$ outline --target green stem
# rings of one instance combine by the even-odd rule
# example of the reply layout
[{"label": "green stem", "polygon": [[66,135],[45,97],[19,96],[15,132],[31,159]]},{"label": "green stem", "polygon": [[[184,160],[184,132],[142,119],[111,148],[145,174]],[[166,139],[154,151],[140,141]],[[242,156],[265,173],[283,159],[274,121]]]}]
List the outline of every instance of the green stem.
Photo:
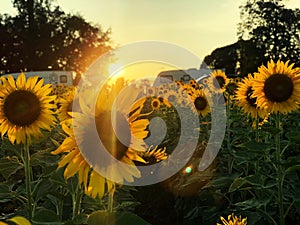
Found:
[{"label": "green stem", "polygon": [[110,191],[108,197],[108,211],[109,213],[113,212],[113,201],[114,191]]},{"label": "green stem", "polygon": [[255,131],[256,137],[256,142],[260,141],[259,140],[259,120],[258,111],[256,114],[255,124],[256,122],[255,126],[256,132]]},{"label": "green stem", "polygon": [[[276,154],[276,160],[278,164],[277,169],[278,190],[278,197],[279,211],[280,221],[280,225],[285,225],[285,219],[283,201],[283,183],[284,179],[282,166],[281,163],[281,156],[280,137],[280,132],[277,132],[275,136]],[[278,112],[276,115],[276,128],[279,129],[280,129],[280,115]]]},{"label": "green stem", "polygon": [[[56,208],[57,214],[60,219],[61,220],[62,220],[63,212],[63,204],[64,202],[63,198],[58,198],[57,200],[57,204]],[[64,187],[61,186],[59,189],[61,195],[64,196]]]},{"label": "green stem", "polygon": [[276,221],[266,212],[265,211],[260,209],[261,208],[257,208],[257,210],[264,214],[266,217],[267,215],[267,218],[271,221],[273,221],[271,222],[275,225],[278,225]]},{"label": "green stem", "polygon": [[229,153],[228,168],[228,173],[230,174],[232,173],[233,161],[234,159],[232,155],[231,141],[230,138],[231,134],[230,130],[231,122],[231,114],[230,110],[231,106],[230,97],[228,97],[228,101],[226,105],[227,124],[226,128],[227,138],[227,148]]},{"label": "green stem", "polygon": [[72,219],[75,219],[77,215],[78,216],[80,212],[80,208],[82,197],[82,191],[78,184],[77,185],[75,193],[72,194],[73,210],[72,215]]},{"label": "green stem", "polygon": [[26,144],[24,146],[23,156],[23,160],[25,173],[25,183],[27,199],[27,203],[29,220],[31,220],[33,216],[33,208],[32,193],[31,188],[32,172],[30,164],[30,155],[29,146],[30,145]]}]

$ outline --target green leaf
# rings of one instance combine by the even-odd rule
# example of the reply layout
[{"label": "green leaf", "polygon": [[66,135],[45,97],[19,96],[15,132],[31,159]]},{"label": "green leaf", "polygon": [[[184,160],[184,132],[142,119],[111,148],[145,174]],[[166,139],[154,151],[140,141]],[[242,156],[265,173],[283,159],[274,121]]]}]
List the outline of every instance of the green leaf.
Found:
[{"label": "green leaf", "polygon": [[268,198],[263,198],[257,199],[258,198],[254,198],[241,202],[239,202],[233,205],[240,207],[243,210],[253,209],[260,208],[263,206],[266,206],[270,201],[270,199]]},{"label": "green leaf", "polygon": [[281,132],[281,130],[275,127],[266,127],[262,126],[261,131],[263,131],[269,133],[273,136],[276,135],[276,134]]},{"label": "green leaf", "polygon": [[238,178],[234,180],[234,181],[230,186],[228,192],[232,192],[240,189],[246,184],[247,184],[247,180],[246,182],[245,178]]},{"label": "green leaf", "polygon": [[247,190],[252,188],[253,187],[259,188],[263,188],[265,177],[262,175],[256,174],[258,175],[250,175],[246,177],[240,178],[235,179],[233,183],[231,184],[229,188],[229,192],[232,192],[238,190]]},{"label": "green leaf", "polygon": [[300,131],[291,131],[286,133],[286,137],[292,142],[300,143]]},{"label": "green leaf", "polygon": [[46,179],[43,179],[35,185],[34,190],[32,194],[35,200],[35,201],[39,201],[41,199],[56,188],[57,186],[53,183],[50,181]]},{"label": "green leaf", "polygon": [[33,222],[40,225],[59,225],[64,223],[60,222],[58,216],[54,211],[46,209],[42,209],[38,211],[37,211],[32,219]]},{"label": "green leaf", "polygon": [[210,186],[217,188],[221,188],[229,186],[236,178],[240,176],[240,174],[232,174],[228,176],[220,175],[215,177],[217,178],[214,178],[210,184]]},{"label": "green leaf", "polygon": [[270,147],[270,144],[268,143],[263,143],[254,141],[256,140],[252,140],[248,142],[243,144],[242,146],[248,149],[248,151],[250,151],[258,153],[263,153],[263,151],[264,151]]},{"label": "green leaf", "polygon": [[288,173],[298,170],[300,170],[300,165],[296,165],[292,166],[286,169],[285,172]]},{"label": "green leaf", "polygon": [[1,143],[1,154],[6,151],[8,155],[14,154],[18,156],[19,157],[21,156],[22,146],[23,145],[12,144],[9,140],[8,138],[3,138],[3,139]]},{"label": "green leaf", "polygon": [[147,222],[133,213],[125,212],[114,212],[110,213],[106,211],[96,211],[89,216],[88,221],[88,225],[126,225],[149,225],[151,224]]},{"label": "green leaf", "polygon": [[0,173],[7,181],[9,177],[17,172],[18,170],[22,168],[22,167],[17,161],[13,159],[13,157],[11,158],[4,158],[0,159]]},{"label": "green leaf", "polygon": [[59,157],[57,156],[51,155],[50,151],[52,150],[47,149],[46,150],[40,151],[37,152],[32,155],[31,156],[31,165],[34,166],[41,166],[43,167],[48,166],[52,166],[57,165],[57,162]]},{"label": "green leaf", "polygon": [[8,183],[4,182],[2,183],[0,183],[0,202],[6,202],[10,200],[15,197],[12,192],[12,190],[11,190],[13,185],[9,185]]}]

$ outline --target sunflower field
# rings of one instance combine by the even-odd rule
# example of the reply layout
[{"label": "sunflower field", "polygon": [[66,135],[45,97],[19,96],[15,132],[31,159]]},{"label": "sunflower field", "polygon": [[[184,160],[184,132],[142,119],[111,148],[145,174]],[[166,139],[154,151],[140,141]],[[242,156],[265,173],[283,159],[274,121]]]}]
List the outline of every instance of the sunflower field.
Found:
[{"label": "sunflower field", "polygon": [[[201,80],[177,81],[153,87],[146,80],[137,84],[120,77],[105,83],[96,91],[91,87],[51,85],[36,77],[26,78],[22,72],[16,80],[12,76],[0,77],[0,225],[10,224],[27,225],[33,224],[98,225],[165,225],[169,224],[180,225],[271,225],[300,224],[300,110],[300,70],[292,62],[271,61],[266,65],[261,65],[256,72],[244,78],[229,79],[222,70],[214,70],[209,77]],[[178,168],[175,173],[163,180],[164,173],[153,170],[146,174],[147,167],[160,164],[162,168]],[[129,185],[146,177],[155,176],[160,182],[144,185]],[[199,167],[205,157],[212,159],[205,167]],[[219,144],[217,153],[210,147]],[[218,115],[224,116],[224,127]],[[130,91],[122,91],[130,86]],[[223,135],[218,136],[223,128]]]}]

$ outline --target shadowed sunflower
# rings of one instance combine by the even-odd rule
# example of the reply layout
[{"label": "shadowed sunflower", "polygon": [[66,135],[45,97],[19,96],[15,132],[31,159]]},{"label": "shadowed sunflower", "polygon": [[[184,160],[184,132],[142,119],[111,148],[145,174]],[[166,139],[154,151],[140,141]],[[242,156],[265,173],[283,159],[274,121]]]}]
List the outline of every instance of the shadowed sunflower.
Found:
[{"label": "shadowed sunflower", "polygon": [[232,80],[228,81],[230,82],[225,86],[226,93],[231,97],[235,97],[238,86],[238,83],[236,81]]},{"label": "shadowed sunflower", "polygon": [[210,75],[210,77],[208,79],[208,84],[211,91],[217,93],[221,93],[225,90],[225,86],[228,84],[229,80],[226,75],[222,70],[214,70]]},{"label": "shadowed sunflower", "polygon": [[149,97],[151,97],[155,96],[156,92],[156,89],[153,87],[147,87],[146,91],[146,95]]},{"label": "shadowed sunflower", "polygon": [[288,61],[285,63],[279,60],[275,64],[272,59],[267,65],[266,68],[263,64],[258,70],[257,77],[253,85],[253,97],[256,97],[258,106],[269,111],[271,113],[282,113],[286,114],[298,109],[300,100],[300,71],[292,66],[295,64],[287,65],[290,63]]},{"label": "shadowed sunflower", "polygon": [[[71,124],[72,120],[69,119],[62,122],[62,128],[64,132],[68,135],[63,142],[55,151],[51,152],[52,154],[57,155],[61,153],[66,153],[61,159],[58,165],[59,168],[66,167],[64,171],[64,176],[66,180],[70,178],[76,174],[78,175],[79,184],[83,185],[85,193],[93,197],[94,198],[98,196],[101,198],[104,194],[104,193],[113,191],[114,183],[108,180],[94,171],[91,167],[87,162],[81,153],[79,148],[76,143],[73,129]],[[94,180],[97,178],[97,181]],[[96,186],[95,181],[97,184]]]},{"label": "shadowed sunflower", "polygon": [[257,118],[257,116],[262,117],[260,118],[265,118],[268,114],[266,110],[264,110],[257,106],[256,102],[257,100],[253,95],[253,83],[256,78],[254,79],[252,75],[250,73],[246,79],[245,77],[241,83],[240,81],[238,88],[236,92],[236,99],[235,99],[237,104],[245,113],[249,115],[253,118]]},{"label": "shadowed sunflower", "polygon": [[37,140],[43,136],[42,130],[46,130],[50,131],[52,126],[55,124],[55,120],[54,111],[57,106],[53,103],[57,96],[51,96],[49,95],[52,90],[51,84],[43,85],[43,79],[38,81],[38,77],[29,77],[27,81],[24,73],[21,73],[16,80],[10,75],[6,78],[1,76],[2,85],[0,89],[0,132],[2,137],[7,133],[9,139],[11,143],[24,144],[31,144],[32,138]]},{"label": "shadowed sunflower", "polygon": [[[92,170],[82,153],[91,152],[101,152],[101,146],[94,145],[96,139],[100,139],[107,152],[117,160],[123,163],[117,166],[111,165],[100,169],[112,175],[114,181],[121,184],[125,182],[133,182],[135,177],[140,177],[140,172],[133,161],[146,162],[140,155],[143,152],[147,151],[147,146],[142,139],[147,138],[148,132],[146,129],[149,123],[148,119],[139,118],[145,115],[141,113],[146,98],[142,98],[135,102],[139,94],[139,89],[132,89],[124,94],[119,92],[124,88],[126,84],[123,79],[119,78],[114,84],[110,85],[105,84],[96,100],[95,110],[84,104],[85,96],[79,96],[79,104],[82,112],[73,112],[72,115],[74,117],[72,127],[65,124],[64,122],[63,129],[69,136],[56,151],[51,154],[67,153],[62,158],[59,164],[59,168],[66,166],[64,173],[66,179],[78,174],[80,183],[84,185],[85,192],[93,197],[98,196],[102,197],[105,192],[112,190],[112,182],[100,175],[94,170]],[[90,129],[93,125],[96,126],[96,132]],[[116,134],[123,134],[120,141]],[[88,175],[91,169],[93,176],[98,178],[93,179],[92,175]],[[117,104],[113,103],[118,96]],[[73,127],[77,132],[75,136]]]},{"label": "shadowed sunflower", "polygon": [[227,221],[225,218],[221,217],[221,220],[223,224],[216,223],[218,224],[216,225],[246,225],[247,223],[247,218],[242,218],[240,215],[239,217],[235,216],[234,216],[233,212],[232,215],[229,215]]},{"label": "shadowed sunflower", "polygon": [[202,115],[200,116],[205,117],[210,111],[210,107],[207,98],[206,98],[204,90],[200,89],[196,90],[192,91],[194,92],[189,92],[191,93],[190,98],[192,102],[193,102],[196,109],[198,113],[198,115]]},{"label": "shadowed sunflower", "polygon": [[170,90],[166,93],[164,93],[163,97],[165,100],[165,105],[169,108],[173,105],[174,105],[177,100],[178,100],[179,94],[173,90]]}]

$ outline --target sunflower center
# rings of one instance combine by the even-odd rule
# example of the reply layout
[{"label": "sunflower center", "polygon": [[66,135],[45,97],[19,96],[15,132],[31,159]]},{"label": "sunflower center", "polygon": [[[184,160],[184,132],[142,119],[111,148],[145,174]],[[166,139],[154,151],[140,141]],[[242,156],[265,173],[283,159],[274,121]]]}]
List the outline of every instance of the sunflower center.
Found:
[{"label": "sunflower center", "polygon": [[197,110],[204,110],[206,107],[208,103],[207,102],[206,98],[199,96],[201,97],[197,97],[194,102],[194,104]]},{"label": "sunflower center", "polygon": [[168,101],[170,102],[174,102],[176,98],[175,95],[171,95],[169,96],[168,97]]},{"label": "sunflower center", "polygon": [[257,100],[256,96],[255,98],[251,97],[253,93],[253,91],[252,87],[249,87],[247,90],[246,95],[246,99],[249,105],[255,108],[257,107],[256,100]]},{"label": "sunflower center", "polygon": [[37,120],[41,112],[40,102],[38,97],[36,95],[29,91],[23,90],[17,90],[9,94],[5,100],[3,110],[4,110],[4,114],[8,120],[9,121],[13,124],[19,126],[28,126],[30,125]]},{"label": "sunflower center", "polygon": [[[95,118],[96,126],[98,134],[104,146],[109,153],[118,160],[121,160],[125,155],[128,148],[130,144],[131,137],[131,133],[128,121],[126,119],[120,112],[117,112],[114,119],[114,122],[112,120],[110,111],[106,113],[102,113]],[[113,122],[115,126],[112,126]]]},{"label": "sunflower center", "polygon": [[225,84],[225,80],[224,77],[220,76],[216,76],[214,80],[213,79],[213,83],[214,87],[219,88],[223,88]]},{"label": "sunflower center", "polygon": [[159,104],[159,101],[158,100],[154,100],[153,102],[152,100],[152,107],[154,108],[158,108]]},{"label": "sunflower center", "polygon": [[288,76],[284,74],[274,74],[266,79],[264,86],[264,92],[266,96],[267,99],[273,102],[283,102],[289,99],[293,93],[294,87],[292,79]]}]

